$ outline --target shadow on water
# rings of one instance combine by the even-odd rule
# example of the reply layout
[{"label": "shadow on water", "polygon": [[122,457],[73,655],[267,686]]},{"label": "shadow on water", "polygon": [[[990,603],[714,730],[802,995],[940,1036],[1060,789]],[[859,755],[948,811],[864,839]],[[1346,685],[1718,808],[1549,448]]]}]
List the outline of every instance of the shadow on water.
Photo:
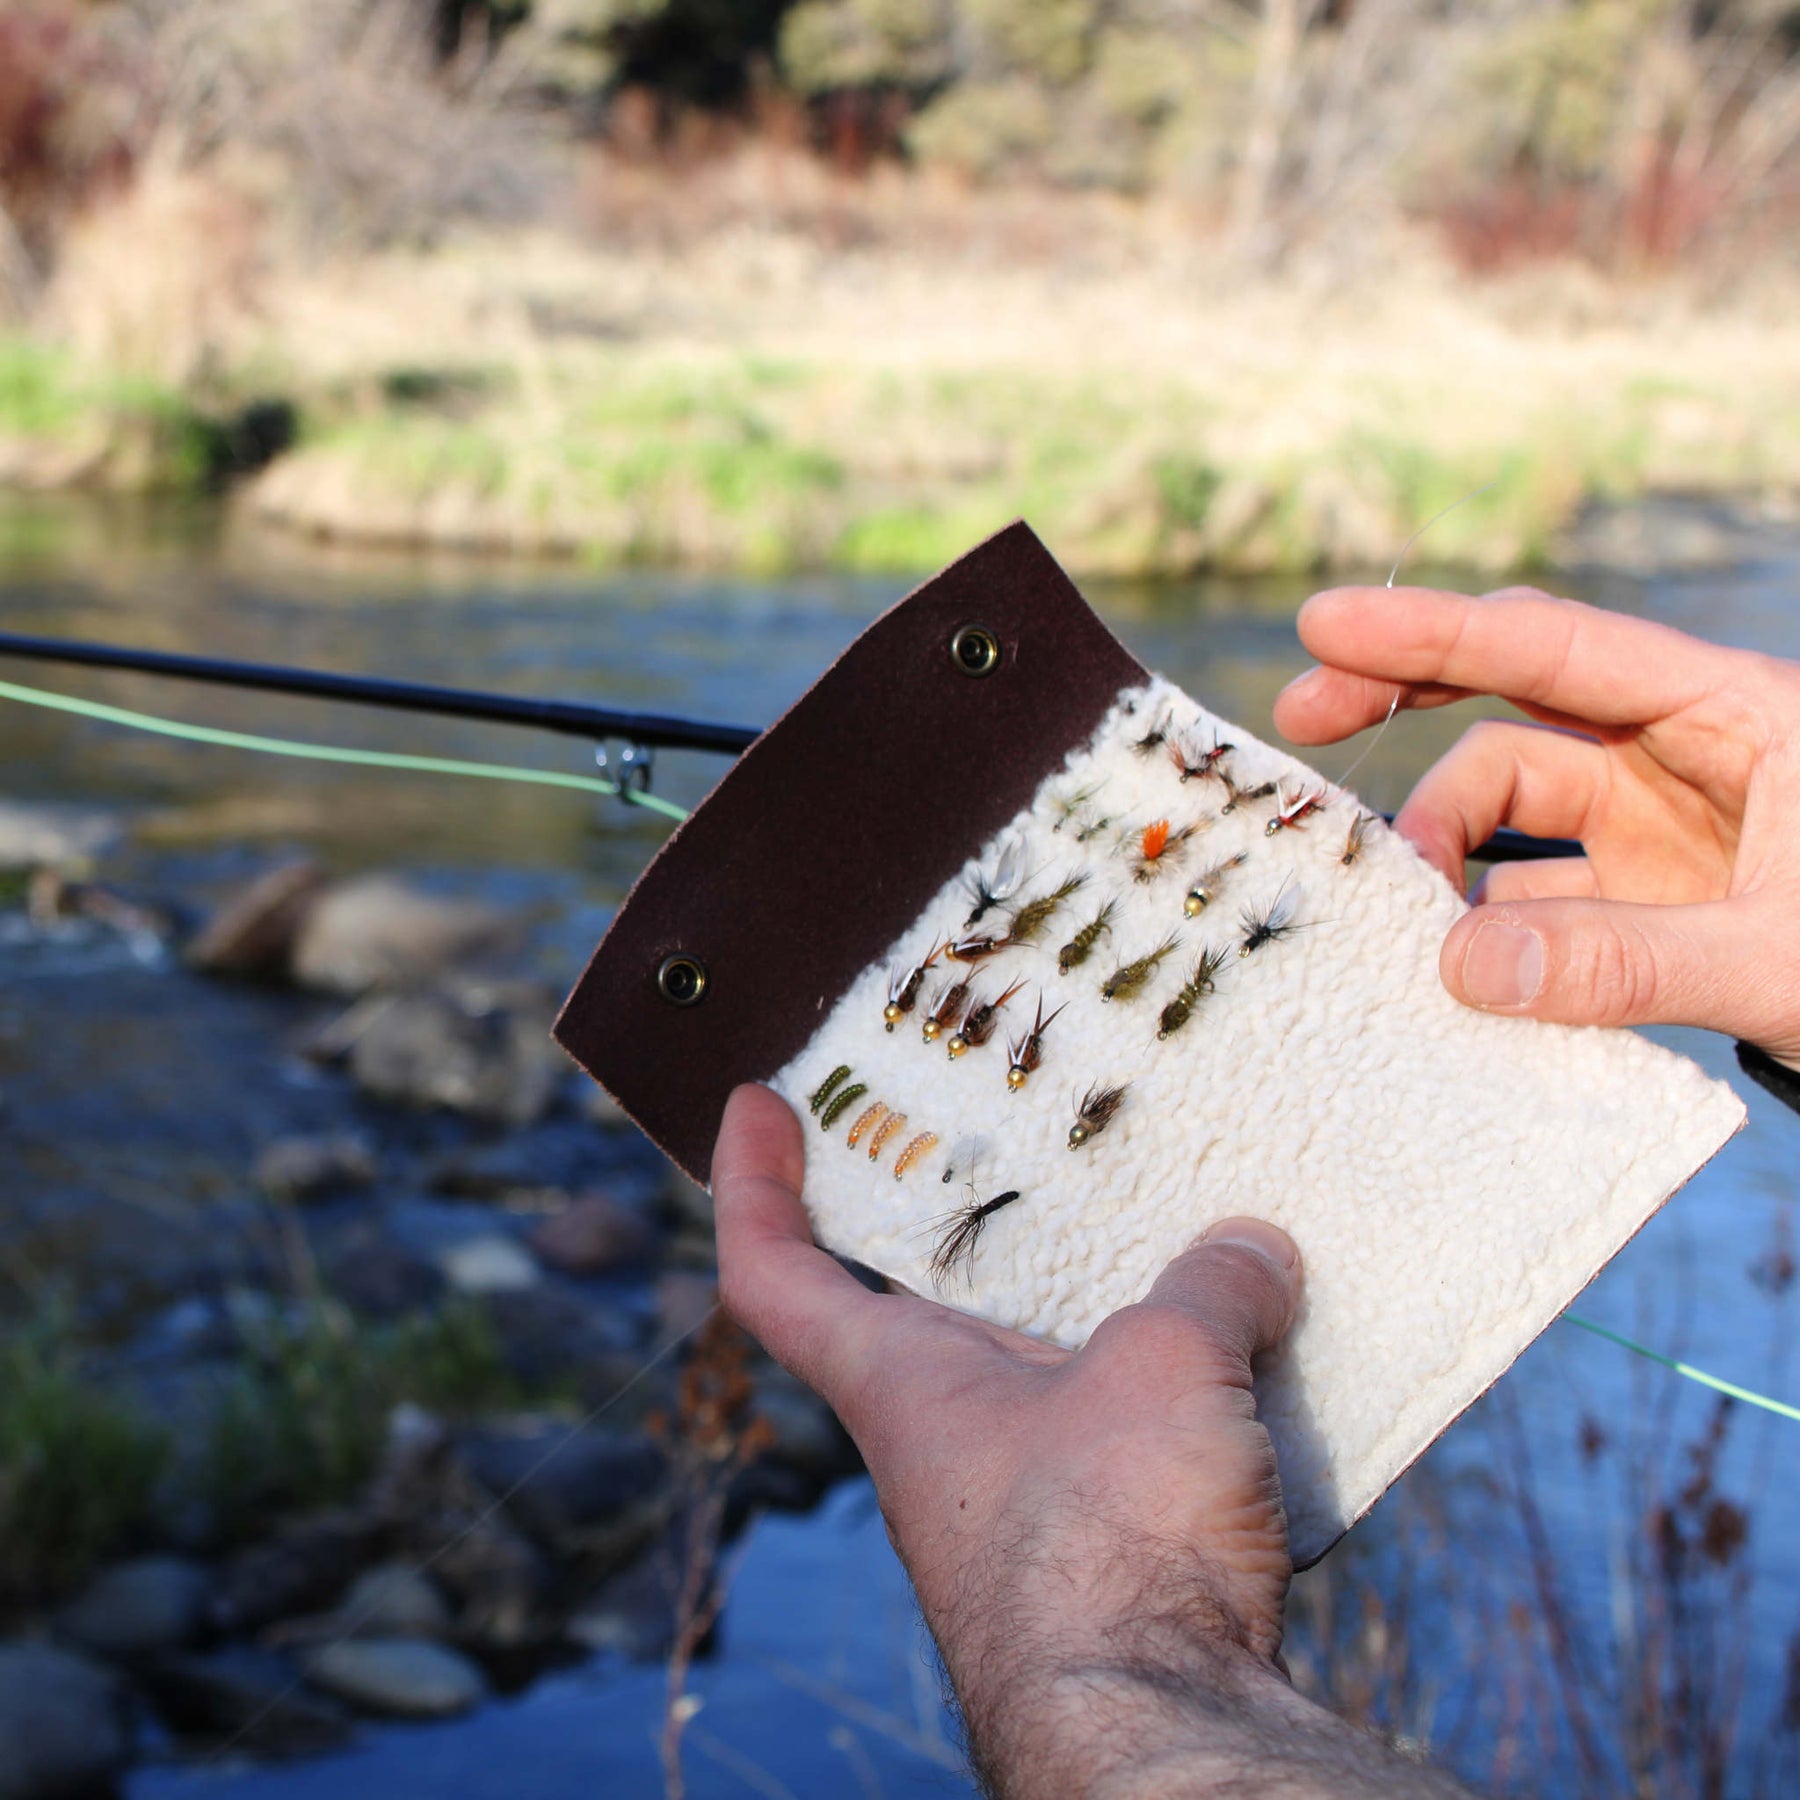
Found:
[{"label": "shadow on water", "polygon": [[[1302,1684],[1380,1726],[1427,1742],[1496,1792],[1599,1793],[1632,1756],[1624,1725],[1592,1781],[1569,1759],[1581,1733],[1563,1679],[1572,1657],[1596,1715],[1653,1679],[1617,1643],[1621,1606],[1671,1573],[1641,1568],[1646,1531],[1676,1531],[1692,1446],[1717,1422],[1714,1399],[1569,1328],[1551,1330],[1296,1595],[1294,1658]],[[646,707],[757,724],[770,722],[907,582],[840,578],[764,581],[356,557],[281,558],[212,518],[41,508],[0,513],[0,626]],[[569,795],[259,760],[12,707],[0,709],[8,795],[119,809],[135,827],[117,870],[126,883],[208,902],[281,852],[301,848],[339,869],[389,868],[532,915],[540,971],[565,985],[662,831],[645,817]],[[152,959],[88,970],[76,942],[1,944],[0,1072],[23,1149],[3,1187],[6,1230],[31,1232],[37,1258],[85,1263],[92,1244],[56,1248],[64,1228],[104,1238],[123,1316],[160,1257],[202,1257],[205,1212],[159,1219],[158,1195],[224,1190],[280,1112],[288,1130],[315,1106],[255,992],[230,992],[170,1017],[171,976]],[[701,1665],[689,1760],[695,1795],[964,1792],[903,1584],[865,1487],[849,1486],[807,1520],[766,1519],[751,1531],[715,1661]],[[343,1791],[421,1794],[655,1792],[661,1673],[595,1661],[454,1725],[371,1731],[347,1756],[291,1768],[146,1769],[132,1779],[139,1800],[209,1792],[272,1800]],[[1583,1311],[1749,1385],[1793,1393],[1781,1252],[1792,1240],[1795,1122],[1753,1091],[1750,1129],[1629,1247],[1582,1301]],[[1278,689],[1307,665],[1291,626],[1304,583],[1095,587],[1094,601],[1135,653],[1225,714],[1263,730]],[[1707,1474],[1748,1518],[1746,1548],[1717,1567],[1746,1644],[1737,1700],[1743,1734],[1767,1731],[1779,1709],[1800,1580],[1794,1506],[1800,1435],[1776,1420],[1737,1418]],[[523,733],[81,672],[0,667],[8,677],[208,724],[371,747],[580,769],[580,747]],[[1800,557],[1791,546],[1720,573],[1642,580],[1594,573],[1570,584],[1585,597],[1734,643],[1800,655]],[[1455,709],[1400,719],[1357,778],[1370,801],[1391,808],[1468,720]],[[665,756],[657,790],[692,806],[723,768],[717,758]],[[1672,1032],[1713,1073],[1735,1078],[1727,1045]],[[1689,1583],[1682,1604],[1724,1608],[1719,1592]],[[1358,754],[1353,744],[1317,758],[1329,774]]]}]

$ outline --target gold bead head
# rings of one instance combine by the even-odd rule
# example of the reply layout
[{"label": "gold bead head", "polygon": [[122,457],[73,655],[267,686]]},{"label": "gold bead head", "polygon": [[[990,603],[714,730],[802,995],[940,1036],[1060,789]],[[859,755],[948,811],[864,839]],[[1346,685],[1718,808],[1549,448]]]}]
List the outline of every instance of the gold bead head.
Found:
[{"label": "gold bead head", "polygon": [[1089,1140],[1090,1132],[1084,1124],[1078,1122],[1071,1129],[1068,1140],[1068,1146],[1072,1151],[1080,1148]]},{"label": "gold bead head", "polygon": [[926,1043],[933,1043],[939,1035],[941,1028],[937,1020],[933,1018],[928,1018],[923,1022],[922,1031],[923,1038]]},{"label": "gold bead head", "polygon": [[890,1002],[884,1009],[884,1018],[886,1029],[890,1033],[894,1030],[895,1026],[904,1015],[903,1010],[897,1003]]},{"label": "gold bead head", "polygon": [[947,1048],[950,1058],[954,1060],[960,1057],[965,1053],[969,1046],[965,1038],[959,1034],[952,1036],[948,1042]]},{"label": "gold bead head", "polygon": [[1210,898],[1203,890],[1197,889],[1189,892],[1184,901],[1184,913],[1189,918],[1196,918],[1203,912]]},{"label": "gold bead head", "polygon": [[1009,1070],[1007,1077],[1007,1086],[1015,1092],[1022,1090],[1026,1085],[1029,1071],[1015,1064]]}]

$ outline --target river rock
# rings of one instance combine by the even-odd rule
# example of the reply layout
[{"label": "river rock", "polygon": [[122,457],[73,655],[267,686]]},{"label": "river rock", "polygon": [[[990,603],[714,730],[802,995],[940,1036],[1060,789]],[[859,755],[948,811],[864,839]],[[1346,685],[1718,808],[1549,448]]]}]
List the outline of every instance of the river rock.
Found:
[{"label": "river rock", "polygon": [[236,1749],[266,1756],[298,1756],[318,1753],[340,1746],[352,1735],[348,1719],[334,1704],[300,1686],[299,1668],[282,1654],[235,1644],[208,1655],[178,1655],[158,1659],[143,1670],[139,1679],[167,1727],[179,1734],[229,1739]]},{"label": "river rock", "polygon": [[369,876],[339,884],[328,890],[306,914],[294,946],[293,970],[303,984],[345,994],[359,994],[375,987],[409,987],[516,941],[517,932],[506,914],[484,904],[423,893],[387,876]]},{"label": "river rock", "polygon": [[128,1759],[131,1746],[124,1695],[112,1673],[72,1652],[36,1645],[0,1646],[0,1800],[73,1800],[74,1796],[103,1792]]},{"label": "river rock", "polygon": [[115,846],[123,833],[117,818],[94,809],[48,803],[0,800],[0,869],[24,869],[44,866],[65,867],[83,865]]},{"label": "river rock", "polygon": [[549,1217],[532,1232],[529,1242],[539,1261],[551,1268],[572,1276],[594,1276],[643,1264],[655,1254],[658,1236],[641,1214],[604,1193],[596,1192],[578,1196],[564,1210]]},{"label": "river rock", "polygon": [[385,996],[358,1009],[362,1015],[348,1051],[352,1075],[364,1089],[384,1099],[420,1106],[439,1107],[524,1126],[541,1117],[553,1103],[567,1062],[535,1020],[529,1023],[485,989],[466,986],[423,993]]},{"label": "river rock", "polygon": [[490,1494],[504,1498],[506,1512],[537,1540],[553,1544],[620,1522],[629,1512],[661,1504],[667,1493],[668,1471],[664,1455],[648,1437],[638,1433],[609,1433],[593,1428],[572,1431],[556,1420],[523,1418],[504,1428],[489,1426],[463,1434],[457,1445],[463,1469]]},{"label": "river rock", "polygon": [[364,1317],[385,1320],[400,1318],[435,1305],[448,1285],[438,1264],[385,1237],[377,1223],[364,1220],[356,1223],[319,1251],[319,1262],[327,1289],[338,1301]]},{"label": "river rock", "polygon": [[294,1523],[273,1540],[248,1548],[232,1560],[212,1604],[213,1622],[222,1632],[251,1633],[278,1620],[324,1610],[335,1603],[363,1562],[372,1527],[368,1521],[349,1515],[331,1514]]},{"label": "river rock", "polygon": [[542,1273],[532,1254],[514,1239],[495,1233],[475,1237],[445,1250],[438,1260],[450,1287],[465,1295],[480,1296],[519,1292],[535,1288],[542,1279]]},{"label": "river rock", "polygon": [[409,1638],[343,1640],[322,1647],[305,1658],[306,1677],[316,1686],[363,1711],[386,1717],[421,1719],[454,1717],[472,1709],[486,1696],[486,1682],[474,1663],[446,1646]]},{"label": "river rock", "polygon": [[266,1194],[278,1200],[295,1201],[366,1187],[374,1180],[377,1171],[374,1153],[365,1139],[353,1132],[283,1138],[267,1145],[256,1158],[255,1179]]},{"label": "river rock", "polygon": [[271,870],[225,904],[190,943],[187,954],[191,966],[208,973],[249,978],[274,978],[287,975],[301,924],[327,887],[327,876],[317,865],[302,860]]},{"label": "river rock", "polygon": [[645,1359],[639,1348],[646,1334],[642,1317],[629,1303],[631,1296],[597,1298],[561,1281],[548,1281],[528,1289],[488,1294],[483,1307],[507,1367],[525,1388],[538,1390],[574,1384],[595,1404],[643,1370]]},{"label": "river rock", "polygon": [[390,1563],[367,1571],[357,1579],[341,1603],[334,1620],[335,1629],[360,1638],[439,1637],[449,1632],[452,1622],[451,1610],[441,1591],[424,1575],[406,1564]]},{"label": "river rock", "polygon": [[84,1650],[114,1660],[131,1660],[188,1646],[203,1628],[212,1579],[201,1565],[176,1556],[150,1556],[106,1568],[59,1616],[55,1626],[60,1637]]}]

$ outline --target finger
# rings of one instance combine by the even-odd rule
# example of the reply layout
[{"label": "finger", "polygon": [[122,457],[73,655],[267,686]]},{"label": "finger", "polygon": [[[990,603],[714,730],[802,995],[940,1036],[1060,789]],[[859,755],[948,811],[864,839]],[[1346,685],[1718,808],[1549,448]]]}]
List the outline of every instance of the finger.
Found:
[{"label": "finger", "polygon": [[1469,897],[1474,905],[1539,899],[1599,897],[1598,879],[1586,857],[1562,857],[1492,865],[1480,879]]},{"label": "finger", "polygon": [[1605,725],[1639,725],[1662,719],[1701,698],[1735,660],[1734,655],[1666,627],[1524,589],[1508,589],[1481,599],[1424,589],[1346,588],[1315,595],[1301,609],[1297,627],[1307,650],[1328,667],[1395,683],[1417,683],[1485,693]]},{"label": "finger", "polygon": [[725,1110],[712,1166],[722,1298],[727,1310],[784,1366],[827,1398],[862,1374],[881,1302],[815,1244],[800,1193],[805,1166],[800,1123],[780,1097],[764,1087],[741,1086],[732,1094]]},{"label": "finger", "polygon": [[1505,824],[1532,836],[1581,838],[1608,780],[1605,752],[1590,739],[1542,727],[1503,721],[1484,721],[1473,726],[1422,778],[1395,819],[1395,828],[1458,887],[1463,886],[1466,855]]},{"label": "finger", "polygon": [[1471,911],[1447,934],[1439,967],[1447,990],[1465,1003],[1487,1010],[1576,1024],[1623,1025],[1662,1023],[1697,1025],[1760,1042],[1786,1041],[1800,1012],[1800,926],[1782,911],[1742,899],[1677,906],[1562,898],[1501,903]]},{"label": "finger", "polygon": [[1402,684],[1333,668],[1315,667],[1290,682],[1274,702],[1273,717],[1277,730],[1292,743],[1311,744],[1333,743],[1386,720],[1398,692],[1400,710],[1424,710],[1471,698],[1468,690],[1435,684]]},{"label": "finger", "polygon": [[1253,1219],[1228,1219],[1209,1228],[1200,1241],[1169,1263],[1144,1299],[1147,1305],[1173,1308],[1199,1323],[1214,1346],[1241,1369],[1247,1384],[1252,1356],[1275,1345],[1289,1328],[1299,1302],[1302,1278],[1299,1251],[1290,1238],[1276,1227]]}]

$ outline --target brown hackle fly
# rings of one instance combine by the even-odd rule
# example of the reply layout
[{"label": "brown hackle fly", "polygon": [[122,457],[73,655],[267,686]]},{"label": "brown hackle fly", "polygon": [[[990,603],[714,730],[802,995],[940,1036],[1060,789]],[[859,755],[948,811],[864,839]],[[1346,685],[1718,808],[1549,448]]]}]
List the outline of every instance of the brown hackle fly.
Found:
[{"label": "brown hackle fly", "polygon": [[1184,899],[1184,914],[1190,918],[1198,917],[1218,896],[1229,874],[1248,860],[1248,852],[1241,852],[1211,866],[1197,876]]},{"label": "brown hackle fly", "polygon": [[1375,814],[1360,811],[1349,830],[1344,849],[1339,859],[1342,866],[1353,866],[1362,854],[1369,829],[1375,821]]},{"label": "brown hackle fly", "polygon": [[950,1026],[958,1018],[969,995],[971,983],[965,978],[947,984],[934,996],[922,1025],[922,1036],[926,1043],[934,1042],[946,1026]]},{"label": "brown hackle fly", "polygon": [[1077,873],[1064,881],[1052,892],[1023,903],[1011,915],[1007,937],[1011,944],[1029,943],[1066,901],[1086,883],[1086,873]]},{"label": "brown hackle fly", "polygon": [[891,1033],[899,1021],[914,1010],[919,992],[927,973],[935,964],[947,946],[935,941],[932,948],[922,960],[904,972],[890,971],[887,1002],[884,1011],[885,1029]]},{"label": "brown hackle fly", "polygon": [[993,1035],[998,1023],[998,1014],[1025,984],[1021,979],[1004,990],[995,1001],[988,1003],[972,1000],[960,1026],[947,1044],[948,1054],[953,1059],[961,1057],[968,1049],[985,1045]]},{"label": "brown hackle fly", "polygon": [[1161,719],[1143,736],[1132,741],[1131,748],[1139,757],[1146,757],[1167,742],[1173,714],[1165,712]]},{"label": "brown hackle fly", "polygon": [[1321,788],[1302,792],[1291,798],[1284,792],[1279,792],[1277,813],[1265,826],[1265,836],[1274,837],[1280,830],[1301,828],[1313,813],[1324,810],[1329,804],[1327,790]]},{"label": "brown hackle fly", "polygon": [[1067,1003],[1057,1008],[1046,1017],[1040,995],[1033,1025],[1015,1040],[1009,1040],[1009,1068],[1007,1078],[1008,1087],[1015,1093],[1023,1089],[1029,1077],[1042,1063],[1044,1033]]},{"label": "brown hackle fly", "polygon": [[1222,742],[1215,736],[1211,745],[1204,749],[1196,749],[1191,741],[1173,733],[1169,738],[1167,747],[1171,761],[1177,771],[1179,781],[1184,784],[1193,779],[1203,779],[1220,772],[1219,763],[1237,747],[1233,744]]},{"label": "brown hackle fly", "polygon": [[1272,797],[1277,794],[1277,784],[1273,781],[1268,781],[1249,787],[1241,787],[1233,781],[1229,775],[1221,773],[1221,778],[1227,790],[1227,801],[1221,809],[1221,816],[1234,812],[1240,804],[1247,804]]},{"label": "brown hackle fly", "polygon": [[864,1110],[851,1126],[846,1139],[848,1147],[854,1149],[870,1127],[878,1123],[889,1115],[889,1109],[885,1103],[877,1101]]},{"label": "brown hackle fly", "polygon": [[963,887],[973,903],[964,926],[976,925],[990,909],[1010,899],[1026,878],[1024,863],[1025,845],[1016,837],[1010,840],[999,856],[991,877],[977,864],[963,876]]},{"label": "brown hackle fly", "polygon": [[1077,1105],[1077,1116],[1068,1136],[1068,1146],[1071,1151],[1078,1150],[1105,1131],[1122,1106],[1131,1085],[1130,1082],[1111,1088],[1095,1083]]},{"label": "brown hackle fly", "polygon": [[1004,935],[985,934],[965,937],[947,946],[943,953],[949,960],[965,963],[977,963],[1010,947],[1010,939]]},{"label": "brown hackle fly", "polygon": [[1284,939],[1300,928],[1294,917],[1298,906],[1298,894],[1292,888],[1289,876],[1266,909],[1246,908],[1239,918],[1243,934],[1239,950],[1240,957],[1247,957],[1266,944]]},{"label": "brown hackle fly", "polygon": [[1075,935],[1060,951],[1058,957],[1059,971],[1065,975],[1085,962],[1101,936],[1110,933],[1111,921],[1118,903],[1115,899],[1108,902],[1094,918]]},{"label": "brown hackle fly", "polygon": [[851,1073],[851,1065],[837,1065],[809,1098],[809,1109],[816,1116],[821,1109],[831,1098],[836,1089]]},{"label": "brown hackle fly", "polygon": [[1186,846],[1202,827],[1198,821],[1177,830],[1172,831],[1169,820],[1157,820],[1144,829],[1137,839],[1133,859],[1135,880],[1142,883],[1152,880],[1164,870],[1177,864]]},{"label": "brown hackle fly", "polygon": [[1119,966],[1107,979],[1101,989],[1102,1001],[1127,1000],[1136,997],[1161,963],[1177,946],[1179,939],[1172,932],[1156,949],[1132,962]]},{"label": "brown hackle fly", "polygon": [[932,1223],[929,1228],[939,1232],[928,1266],[934,1284],[942,1288],[961,1265],[966,1273],[989,1219],[1021,1197],[1018,1190],[1005,1191],[986,1201],[975,1200],[971,1182],[971,1197],[967,1203]]},{"label": "brown hackle fly", "polygon": [[1202,998],[1214,992],[1217,975],[1226,958],[1226,950],[1220,949],[1203,952],[1178,993],[1164,1008],[1159,1021],[1158,1039],[1165,1040],[1187,1024]]}]

